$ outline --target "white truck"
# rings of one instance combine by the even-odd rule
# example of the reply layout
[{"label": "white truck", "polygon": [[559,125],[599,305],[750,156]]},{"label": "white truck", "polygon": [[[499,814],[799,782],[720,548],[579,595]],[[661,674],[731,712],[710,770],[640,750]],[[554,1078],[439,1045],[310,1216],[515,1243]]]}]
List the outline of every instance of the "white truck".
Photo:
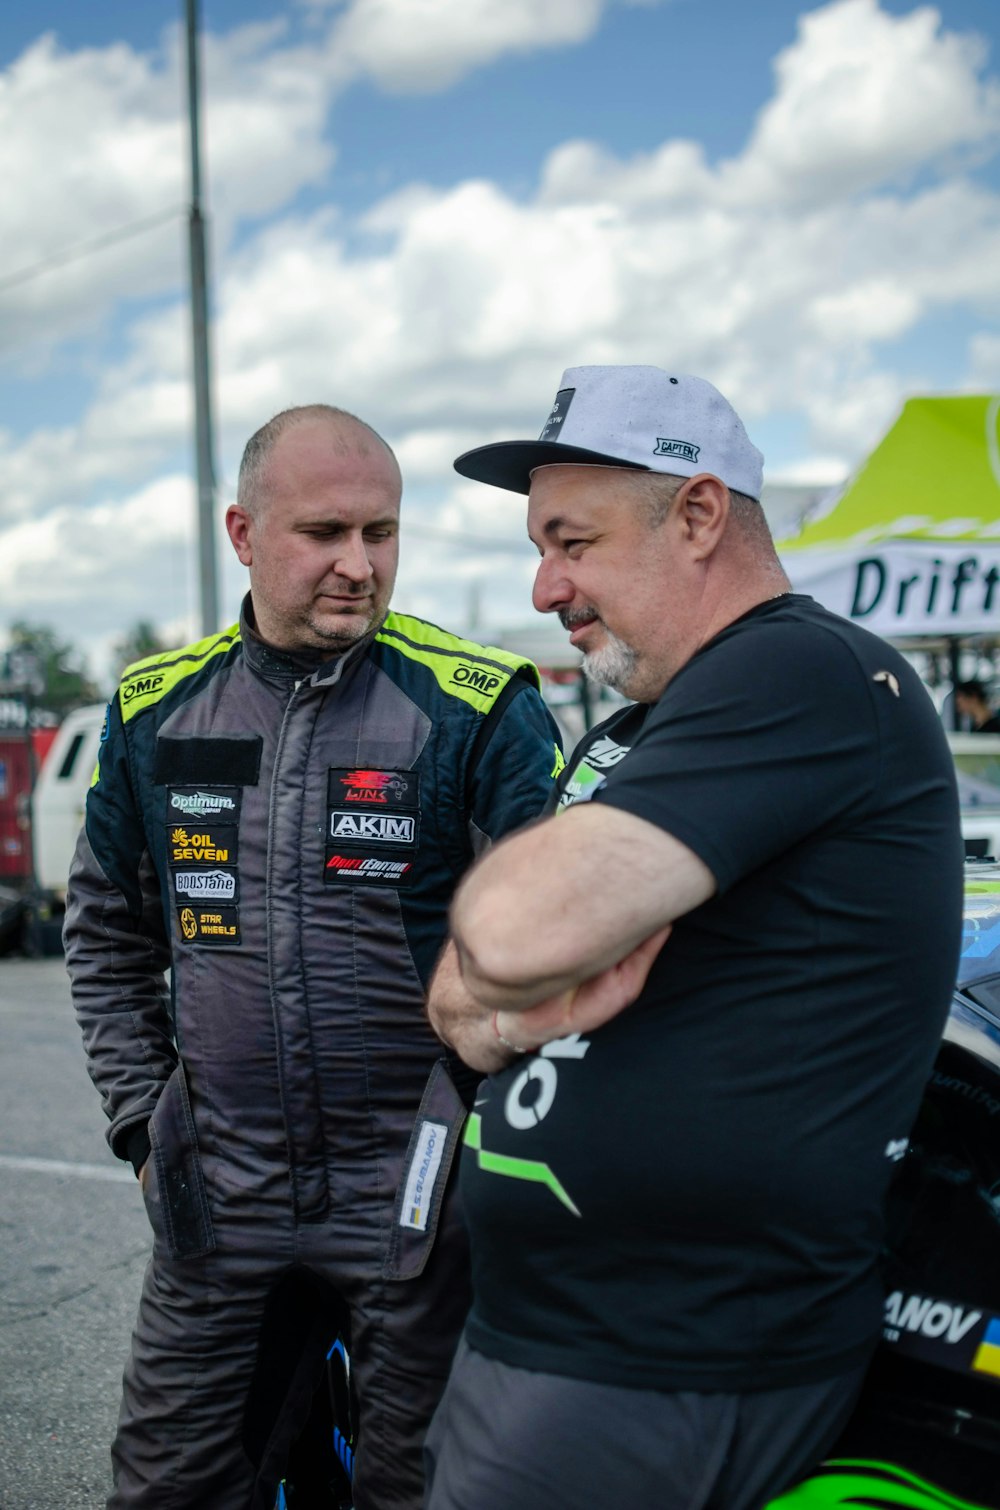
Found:
[{"label": "white truck", "polygon": [[28,920],[35,948],[48,955],[61,951],[61,932],[69,866],[83,821],[86,796],[94,773],[106,709],[104,704],[93,704],[72,711],[61,725],[43,763],[31,798],[31,807],[36,893],[30,905],[33,916]]}]

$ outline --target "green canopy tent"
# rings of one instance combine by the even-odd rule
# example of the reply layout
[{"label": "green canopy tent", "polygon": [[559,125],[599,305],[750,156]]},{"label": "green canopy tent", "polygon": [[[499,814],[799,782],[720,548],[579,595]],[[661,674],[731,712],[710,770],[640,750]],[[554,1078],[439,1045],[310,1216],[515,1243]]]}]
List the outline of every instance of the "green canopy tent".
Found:
[{"label": "green canopy tent", "polygon": [[798,537],[779,542],[778,551],[795,589],[810,594],[829,608],[891,640],[956,641],[969,636],[1000,636],[1000,396],[923,397],[909,400],[889,432],[831,505],[807,521]]}]

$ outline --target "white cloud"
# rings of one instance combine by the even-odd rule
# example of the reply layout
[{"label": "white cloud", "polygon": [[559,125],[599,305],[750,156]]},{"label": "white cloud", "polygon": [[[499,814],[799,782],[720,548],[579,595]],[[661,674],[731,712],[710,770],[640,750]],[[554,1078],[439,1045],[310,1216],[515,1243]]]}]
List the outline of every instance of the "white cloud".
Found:
[{"label": "white cloud", "polygon": [[367,73],[389,92],[420,93],[436,91],[451,85],[472,69],[510,54],[578,43],[594,34],[607,0],[446,0],[354,0],[334,26],[330,38],[330,57],[343,78]]},{"label": "white cloud", "polygon": [[987,53],[979,39],[942,31],[940,11],[926,5],[898,18],[880,9],[876,0],[836,0],[800,18],[798,39],[775,59],[777,92],[760,115],[734,192],[815,202],[906,179],[925,166],[995,141],[1000,128],[1000,84],[979,78]]},{"label": "white cloud", "polygon": [[[220,472],[231,479],[245,437],[280,407],[324,398],[356,410],[396,444],[406,477],[410,532],[401,583],[409,608],[447,617],[449,583],[483,581],[488,604],[525,601],[532,557],[449,549],[419,525],[516,542],[523,538],[523,501],[454,478],[451,457],[485,440],[538,433],[563,367],[583,362],[646,361],[704,373],[728,393],[754,430],[774,414],[799,418],[807,429],[787,480],[827,479],[853,465],[887,428],[909,390],[940,387],[935,373],[886,362],[882,351],[940,311],[995,317],[1000,246],[1000,195],[939,165],[960,150],[985,150],[997,123],[997,89],[976,46],[945,31],[928,8],[893,18],[869,0],[841,0],[802,19],[798,40],[779,57],[776,92],[740,155],[713,165],[697,142],[670,140],[623,160],[595,142],[561,143],[540,166],[538,193],[519,199],[484,180],[438,189],[412,185],[349,226],[330,211],[278,218],[217,263],[216,384]],[[79,420],[21,437],[0,434],[0,511],[15,524],[0,587],[14,604],[50,561],[42,601],[50,605],[97,569],[107,539],[122,623],[133,620],[134,584],[148,568],[148,525],[172,519],[163,547],[178,564],[146,590],[165,621],[189,612],[193,572],[180,553],[194,513],[190,480],[146,508],[132,492],[190,447],[187,312],[179,301],[129,326],[126,356],[107,372]],[[218,194],[232,216],[281,202],[283,166],[288,193],[325,170],[323,84],[294,104],[297,54],[271,31],[249,28],[209,44],[219,103],[210,119]],[[130,53],[62,55],[50,42],[36,47],[15,82],[20,102],[29,101],[28,75],[65,90],[82,149],[54,167],[58,194],[76,177],[92,195],[87,155],[136,112],[136,146],[116,158],[115,203],[143,210],[143,163],[178,131],[176,90],[163,65]],[[147,276],[136,249],[123,249],[121,267],[95,258],[55,312],[35,311],[63,331],[77,300],[103,310]],[[481,45],[462,22],[442,45],[446,67],[463,70],[529,42],[528,8],[489,6],[495,20]],[[429,21],[395,40],[382,83],[427,78],[438,25],[458,16],[457,0],[426,1]],[[405,0],[358,0],[334,13],[333,28],[352,26],[353,69],[382,67],[377,43]],[[1000,341],[985,329],[969,341],[968,384],[1000,387]],[[570,26],[567,7],[542,7],[532,46]],[[79,101],[106,90],[104,136],[89,134]],[[223,551],[226,614],[235,611],[242,578]],[[835,122],[856,96],[860,124],[821,130],[824,109]],[[234,111],[249,82],[253,103],[243,144]],[[288,112],[271,156],[264,141],[272,118]],[[124,572],[125,541],[136,541],[133,577]],[[31,130],[53,129],[47,103]],[[918,113],[903,99],[905,91],[925,94]],[[574,10],[596,26],[598,3]],[[60,580],[67,542],[75,564]]]}]

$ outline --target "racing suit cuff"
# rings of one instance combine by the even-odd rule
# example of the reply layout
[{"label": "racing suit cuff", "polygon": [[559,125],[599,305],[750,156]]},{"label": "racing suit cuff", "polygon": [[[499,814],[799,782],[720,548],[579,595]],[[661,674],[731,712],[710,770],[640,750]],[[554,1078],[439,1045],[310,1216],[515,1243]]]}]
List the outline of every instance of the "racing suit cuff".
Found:
[{"label": "racing suit cuff", "polygon": [[140,1123],[130,1130],[125,1140],[125,1156],[131,1164],[137,1177],[143,1165],[148,1158],[151,1150],[151,1144],[148,1129],[148,1123]]}]

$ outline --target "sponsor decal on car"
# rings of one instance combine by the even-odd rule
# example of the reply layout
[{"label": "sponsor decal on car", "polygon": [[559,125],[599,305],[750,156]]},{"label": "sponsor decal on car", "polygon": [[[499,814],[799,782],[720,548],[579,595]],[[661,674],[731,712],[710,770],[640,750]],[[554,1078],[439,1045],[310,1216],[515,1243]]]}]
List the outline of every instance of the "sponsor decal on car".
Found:
[{"label": "sponsor decal on car", "polygon": [[883,1340],[901,1352],[958,1372],[971,1371],[1000,1379],[1000,1318],[976,1307],[932,1296],[925,1296],[896,1289],[888,1297],[885,1303]]}]

